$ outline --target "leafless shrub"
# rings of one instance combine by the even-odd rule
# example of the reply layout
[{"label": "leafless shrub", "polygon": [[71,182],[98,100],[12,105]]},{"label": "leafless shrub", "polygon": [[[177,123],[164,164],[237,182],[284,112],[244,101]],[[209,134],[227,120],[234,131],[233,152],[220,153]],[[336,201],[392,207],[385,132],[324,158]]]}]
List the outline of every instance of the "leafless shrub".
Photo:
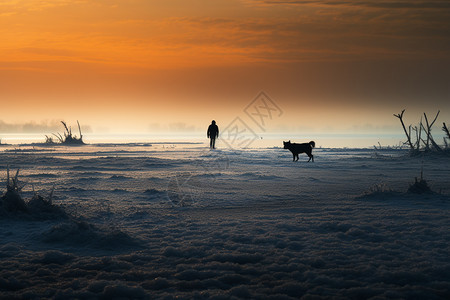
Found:
[{"label": "leafless shrub", "polygon": [[7,174],[6,191],[0,199],[2,208],[6,211],[11,212],[15,212],[20,211],[24,212],[28,211],[25,201],[21,197],[20,193],[23,187],[19,182],[18,176],[19,174],[19,168],[16,172],[15,176],[11,177],[10,174],[9,167],[7,167]]},{"label": "leafless shrub", "polygon": [[65,130],[63,134],[57,133],[53,133],[53,136],[57,138],[56,142],[53,138],[54,137],[48,136],[46,134],[46,144],[54,144],[75,145],[84,145],[82,132],[81,131],[81,127],[78,120],[77,123],[79,131],[79,137],[78,137],[72,133],[72,128],[69,126],[67,126],[66,122],[62,121],[61,122],[63,125]]},{"label": "leafless shrub", "polygon": [[20,212],[24,213],[30,217],[36,219],[43,219],[66,218],[67,216],[66,212],[59,206],[53,204],[54,186],[47,196],[43,196],[33,190],[33,197],[27,202],[21,197],[21,191],[24,185],[19,182],[19,168],[16,172],[15,176],[10,176],[9,166],[7,172],[6,191],[0,199],[0,214],[10,214],[14,215]]}]

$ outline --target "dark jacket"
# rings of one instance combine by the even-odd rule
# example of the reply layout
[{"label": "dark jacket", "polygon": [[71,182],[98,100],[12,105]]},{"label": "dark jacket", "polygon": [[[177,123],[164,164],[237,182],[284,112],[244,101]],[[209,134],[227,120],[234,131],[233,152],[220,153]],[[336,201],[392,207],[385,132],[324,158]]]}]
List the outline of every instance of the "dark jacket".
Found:
[{"label": "dark jacket", "polygon": [[219,135],[219,129],[217,125],[215,124],[210,124],[207,131],[207,137],[210,138],[214,138],[214,139],[218,137]]}]

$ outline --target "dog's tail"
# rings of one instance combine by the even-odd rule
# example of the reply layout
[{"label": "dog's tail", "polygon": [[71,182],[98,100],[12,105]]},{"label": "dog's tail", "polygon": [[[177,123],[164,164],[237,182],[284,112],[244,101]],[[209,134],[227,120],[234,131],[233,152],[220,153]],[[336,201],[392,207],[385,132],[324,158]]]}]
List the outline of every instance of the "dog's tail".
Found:
[{"label": "dog's tail", "polygon": [[314,141],[310,141],[309,143],[312,148],[316,147],[315,146],[315,142]]}]

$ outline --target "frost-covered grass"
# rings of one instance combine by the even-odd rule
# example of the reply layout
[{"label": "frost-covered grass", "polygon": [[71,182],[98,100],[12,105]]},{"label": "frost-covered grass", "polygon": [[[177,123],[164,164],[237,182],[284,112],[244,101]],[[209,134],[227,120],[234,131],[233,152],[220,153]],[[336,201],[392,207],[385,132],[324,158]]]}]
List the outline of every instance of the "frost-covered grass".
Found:
[{"label": "frost-covered grass", "polygon": [[[424,177],[435,193],[420,195],[406,192],[420,172],[422,159],[408,157],[406,151],[380,151],[376,157],[371,150],[340,149],[316,149],[315,163],[306,163],[306,156],[295,164],[283,149],[260,149],[241,151],[220,150],[211,152],[197,146],[166,148],[121,145],[115,151],[94,146],[29,153],[23,152],[0,152],[0,168],[21,168],[22,180],[46,190],[55,185],[54,204],[64,208],[71,220],[0,218],[0,298],[149,298],[263,298],[284,299],[314,296],[321,298],[394,298],[445,299],[450,297],[450,232],[448,184],[450,160],[433,157],[425,158],[423,163]],[[25,188],[22,193],[25,198],[32,198],[32,190]]]}]

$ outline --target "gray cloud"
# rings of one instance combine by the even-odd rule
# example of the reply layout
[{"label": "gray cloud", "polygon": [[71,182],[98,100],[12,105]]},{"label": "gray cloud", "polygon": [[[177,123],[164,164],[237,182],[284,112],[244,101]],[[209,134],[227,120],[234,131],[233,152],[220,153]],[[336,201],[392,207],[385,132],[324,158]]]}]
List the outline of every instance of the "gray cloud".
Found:
[{"label": "gray cloud", "polygon": [[295,5],[334,6],[366,7],[379,8],[386,8],[390,9],[399,8],[425,9],[429,8],[433,9],[450,8],[450,3],[447,1],[293,1],[285,0],[281,1],[273,0],[268,1],[266,0],[251,0],[249,1],[244,1],[255,5]]}]

